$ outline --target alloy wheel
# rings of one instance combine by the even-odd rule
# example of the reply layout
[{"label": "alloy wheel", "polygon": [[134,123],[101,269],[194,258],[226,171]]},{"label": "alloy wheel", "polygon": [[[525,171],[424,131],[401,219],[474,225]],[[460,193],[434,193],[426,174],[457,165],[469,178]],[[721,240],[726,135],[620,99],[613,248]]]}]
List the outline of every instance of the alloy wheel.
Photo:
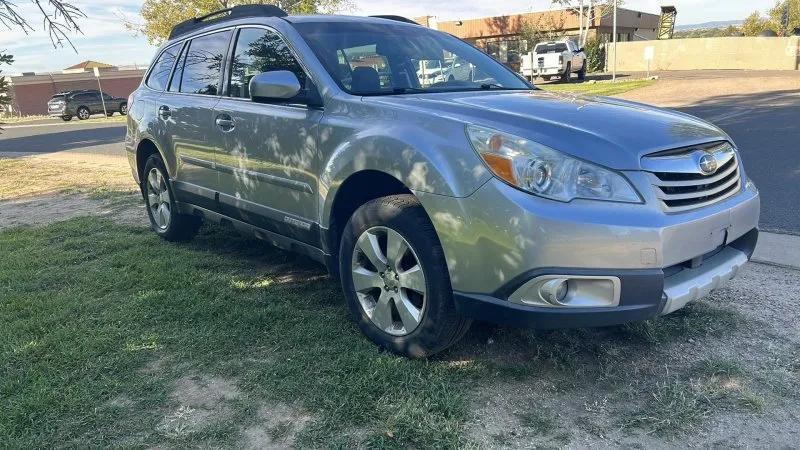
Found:
[{"label": "alloy wheel", "polygon": [[90,116],[89,111],[85,109],[81,109],[78,111],[78,115],[81,120],[85,120],[89,118]]},{"label": "alloy wheel", "polygon": [[404,336],[410,334],[419,326],[426,309],[426,281],[424,271],[416,252],[407,240],[395,230],[380,225],[364,231],[357,240],[352,259],[352,278],[357,297],[364,312],[376,327],[393,336]]},{"label": "alloy wheel", "polygon": [[148,174],[146,186],[148,206],[149,207],[154,221],[159,230],[166,230],[169,226],[171,218],[170,203],[169,193],[165,178],[157,168],[152,168]]}]

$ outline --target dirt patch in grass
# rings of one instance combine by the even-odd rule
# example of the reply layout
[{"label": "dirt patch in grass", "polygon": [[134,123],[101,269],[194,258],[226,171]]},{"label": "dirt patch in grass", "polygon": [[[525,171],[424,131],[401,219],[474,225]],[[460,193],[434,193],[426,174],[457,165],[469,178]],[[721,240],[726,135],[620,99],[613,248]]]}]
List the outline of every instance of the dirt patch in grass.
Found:
[{"label": "dirt patch in grass", "polygon": [[268,405],[261,405],[258,410],[253,424],[243,430],[244,438],[240,444],[240,448],[251,449],[269,449],[290,448],[295,446],[298,434],[302,432],[312,420],[312,416],[299,408],[280,403]]},{"label": "dirt patch in grass", "polygon": [[85,194],[63,195],[54,195],[16,200],[0,201],[0,230],[20,226],[40,226],[83,216],[107,217],[118,223],[145,226],[147,222],[147,213],[138,195],[122,193],[118,196],[98,198]]}]

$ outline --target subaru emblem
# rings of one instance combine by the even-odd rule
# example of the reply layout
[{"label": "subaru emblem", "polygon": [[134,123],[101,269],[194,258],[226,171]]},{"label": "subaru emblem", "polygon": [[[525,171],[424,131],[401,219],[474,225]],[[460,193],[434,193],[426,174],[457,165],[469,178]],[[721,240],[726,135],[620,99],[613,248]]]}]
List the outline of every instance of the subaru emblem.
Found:
[{"label": "subaru emblem", "polygon": [[704,175],[708,175],[713,174],[717,170],[718,166],[715,156],[712,154],[706,154],[699,159],[699,169]]}]

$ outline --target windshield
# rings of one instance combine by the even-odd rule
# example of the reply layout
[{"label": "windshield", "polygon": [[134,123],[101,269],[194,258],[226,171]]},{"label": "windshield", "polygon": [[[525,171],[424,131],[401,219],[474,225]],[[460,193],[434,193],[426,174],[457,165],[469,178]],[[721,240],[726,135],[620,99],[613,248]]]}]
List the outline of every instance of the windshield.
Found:
[{"label": "windshield", "polygon": [[372,23],[308,23],[294,24],[331,76],[346,92],[357,95],[384,95],[414,93],[499,89],[528,90],[532,87],[509,69],[470,45],[447,34],[421,27]]},{"label": "windshield", "polygon": [[52,101],[62,101],[65,99],[65,95],[61,94],[63,95],[55,95],[49,100]]}]

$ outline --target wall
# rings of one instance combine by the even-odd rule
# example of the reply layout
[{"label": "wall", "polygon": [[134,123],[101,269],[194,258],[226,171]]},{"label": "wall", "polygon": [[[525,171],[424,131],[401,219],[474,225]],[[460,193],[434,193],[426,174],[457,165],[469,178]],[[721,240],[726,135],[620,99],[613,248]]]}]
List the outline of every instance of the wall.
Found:
[{"label": "wall", "polygon": [[[47,114],[47,101],[56,93],[73,90],[84,89],[98,89],[98,84],[91,71],[77,74],[59,74],[12,77],[12,94],[14,98],[13,103],[15,114],[28,115]],[[121,70],[110,72],[101,72],[101,80],[103,91],[113,96],[125,98],[137,88],[145,72],[141,70]]]},{"label": "wall", "polygon": [[[626,42],[618,44],[617,70],[634,72],[647,70],[647,63],[644,58],[645,47],[652,46],[654,50],[654,58],[650,63],[650,70],[748,69],[753,70],[800,70],[800,37],[725,37]],[[610,70],[614,55],[613,45],[608,47],[606,68]]]}]

